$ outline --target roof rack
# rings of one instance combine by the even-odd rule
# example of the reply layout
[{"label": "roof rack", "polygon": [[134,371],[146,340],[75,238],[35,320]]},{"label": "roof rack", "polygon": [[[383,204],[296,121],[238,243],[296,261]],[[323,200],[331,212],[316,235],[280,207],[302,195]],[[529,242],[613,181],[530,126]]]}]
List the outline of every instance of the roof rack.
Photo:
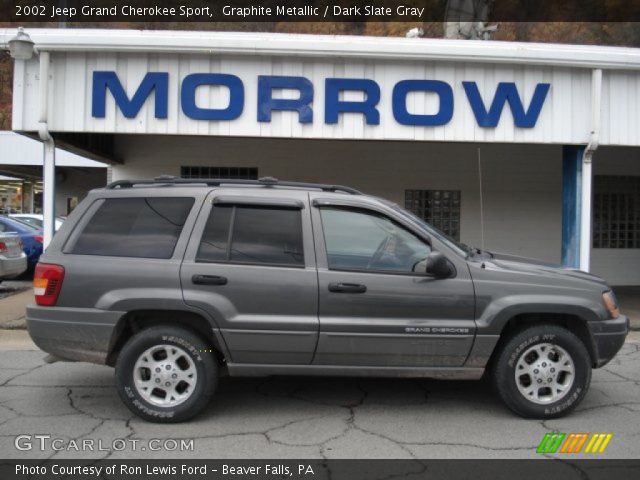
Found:
[{"label": "roof rack", "polygon": [[235,185],[251,185],[269,187],[290,187],[308,189],[316,189],[328,192],[342,192],[354,195],[362,195],[360,191],[346,186],[326,184],[282,181],[272,177],[263,177],[257,180],[212,178],[192,179],[178,177],[167,175],[163,175],[153,179],[133,180],[121,180],[110,183],[105,187],[106,189],[127,188],[131,188],[137,185],[200,185],[204,184],[208,186]]}]

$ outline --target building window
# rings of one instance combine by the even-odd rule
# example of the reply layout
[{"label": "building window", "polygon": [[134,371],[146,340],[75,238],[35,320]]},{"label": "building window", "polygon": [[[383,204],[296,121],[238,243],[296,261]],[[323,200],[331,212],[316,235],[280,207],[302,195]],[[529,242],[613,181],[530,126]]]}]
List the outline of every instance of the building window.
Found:
[{"label": "building window", "polygon": [[593,248],[622,248],[627,249],[640,248],[640,176],[594,176],[593,216]]},{"label": "building window", "polygon": [[460,228],[461,194],[461,190],[405,190],[405,208],[423,219],[455,240],[460,240]]},{"label": "building window", "polygon": [[253,180],[258,179],[258,168],[252,167],[224,167],[202,166],[181,166],[181,177],[189,179],[217,178],[226,179],[242,179]]}]

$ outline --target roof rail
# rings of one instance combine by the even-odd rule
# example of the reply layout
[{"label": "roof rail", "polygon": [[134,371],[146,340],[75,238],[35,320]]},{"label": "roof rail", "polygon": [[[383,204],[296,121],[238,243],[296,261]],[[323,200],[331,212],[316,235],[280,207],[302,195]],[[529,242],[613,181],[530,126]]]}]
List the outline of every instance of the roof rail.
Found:
[{"label": "roof rail", "polygon": [[281,181],[272,177],[263,177],[257,180],[212,178],[192,179],[178,177],[167,175],[163,175],[153,179],[133,180],[119,180],[108,184],[105,188],[110,190],[120,188],[131,188],[137,185],[205,185],[210,186],[233,185],[249,185],[269,187],[289,187],[307,189],[316,189],[328,192],[342,192],[354,195],[361,195],[361,191],[345,186],[339,185],[297,182]]}]

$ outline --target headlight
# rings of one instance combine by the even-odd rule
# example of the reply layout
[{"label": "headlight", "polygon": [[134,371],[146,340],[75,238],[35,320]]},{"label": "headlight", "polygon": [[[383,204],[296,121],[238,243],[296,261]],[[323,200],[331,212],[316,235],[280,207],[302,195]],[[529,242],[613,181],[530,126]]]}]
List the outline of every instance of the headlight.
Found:
[{"label": "headlight", "polygon": [[609,314],[611,319],[617,318],[620,314],[619,307],[615,295],[612,291],[608,291],[603,293],[603,302]]}]

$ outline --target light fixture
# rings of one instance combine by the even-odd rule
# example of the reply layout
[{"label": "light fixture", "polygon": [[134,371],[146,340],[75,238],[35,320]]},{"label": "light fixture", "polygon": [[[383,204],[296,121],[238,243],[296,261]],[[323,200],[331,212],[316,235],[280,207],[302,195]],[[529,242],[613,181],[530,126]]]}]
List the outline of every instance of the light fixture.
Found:
[{"label": "light fixture", "polygon": [[24,28],[19,26],[16,36],[9,40],[8,44],[11,57],[16,60],[27,60],[33,57],[34,50],[34,43],[28,34],[24,32]]},{"label": "light fixture", "polygon": [[424,37],[424,29],[422,28],[417,27],[411,29],[406,32],[405,37],[408,38],[419,38]]}]

